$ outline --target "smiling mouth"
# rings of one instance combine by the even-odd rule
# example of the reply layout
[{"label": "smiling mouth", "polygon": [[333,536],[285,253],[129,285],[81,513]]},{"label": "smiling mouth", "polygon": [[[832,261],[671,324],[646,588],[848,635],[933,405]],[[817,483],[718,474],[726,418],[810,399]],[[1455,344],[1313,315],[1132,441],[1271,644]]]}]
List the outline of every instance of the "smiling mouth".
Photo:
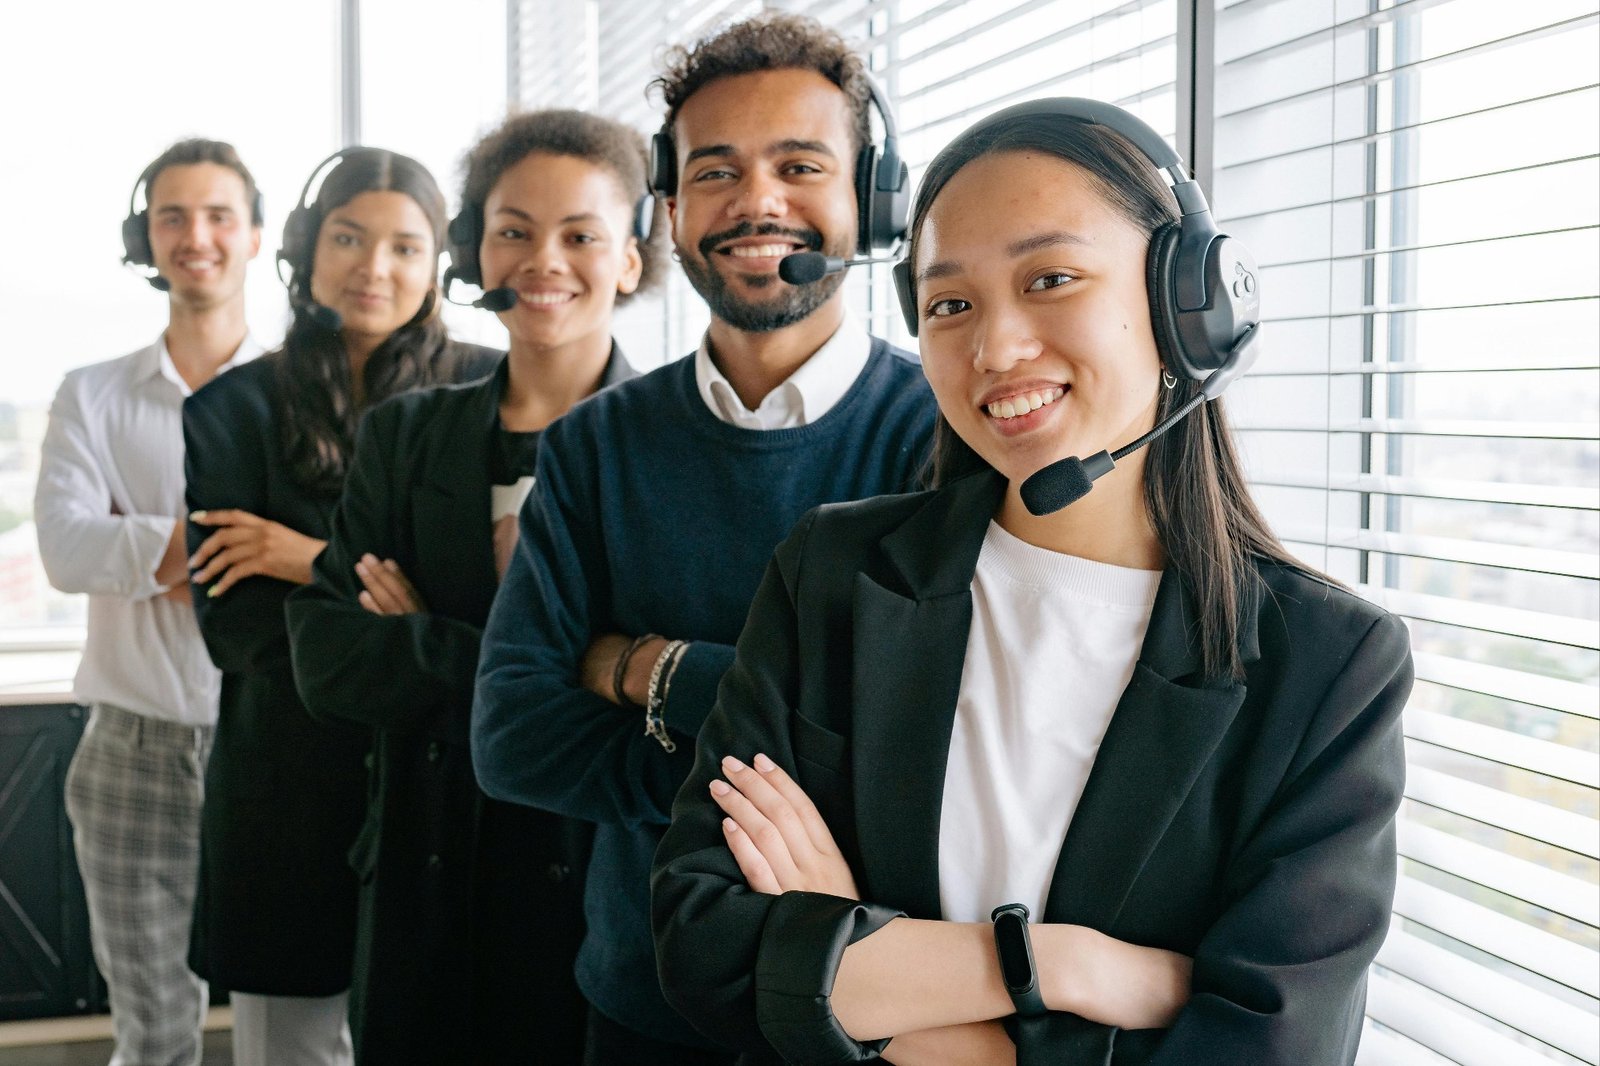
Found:
[{"label": "smiling mouth", "polygon": [[989,416],[1002,421],[1022,416],[1054,403],[1065,395],[1066,388],[1058,386],[1047,390],[1033,391],[984,405],[985,409]]},{"label": "smiling mouth", "polygon": [[522,302],[535,307],[551,307],[569,303],[577,298],[576,293],[564,292],[542,292],[538,293],[519,293],[519,298]]},{"label": "smiling mouth", "polygon": [[754,259],[759,258],[779,258],[801,250],[803,246],[790,243],[769,243],[756,245],[741,245],[720,249],[721,254],[736,258]]}]

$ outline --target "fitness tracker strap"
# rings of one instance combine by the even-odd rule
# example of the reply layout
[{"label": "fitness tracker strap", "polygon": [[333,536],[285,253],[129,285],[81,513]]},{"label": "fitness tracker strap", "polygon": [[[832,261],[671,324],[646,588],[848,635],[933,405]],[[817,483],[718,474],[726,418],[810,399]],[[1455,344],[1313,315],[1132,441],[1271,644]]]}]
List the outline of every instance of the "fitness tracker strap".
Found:
[{"label": "fitness tracker strap", "polygon": [[1048,1013],[1040,991],[1028,926],[1029,910],[1022,903],[1010,903],[995,908],[991,915],[998,958],[1003,983],[1019,1016],[1032,1017]]}]

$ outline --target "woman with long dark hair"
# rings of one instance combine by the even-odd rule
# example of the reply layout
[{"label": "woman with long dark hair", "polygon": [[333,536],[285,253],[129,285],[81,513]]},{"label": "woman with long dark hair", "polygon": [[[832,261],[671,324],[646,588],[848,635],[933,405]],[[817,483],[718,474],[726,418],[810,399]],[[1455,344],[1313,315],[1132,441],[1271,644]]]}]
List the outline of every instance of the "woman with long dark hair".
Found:
[{"label": "woman with long dark hair", "polygon": [[[356,880],[346,857],[362,823],[369,738],[365,730],[321,724],[310,718],[294,687],[282,603],[290,590],[309,581],[350,461],[358,416],[369,404],[415,387],[483,377],[498,353],[451,341],[438,315],[437,263],[447,224],[443,198],[427,169],[408,157],[378,149],[353,147],[320,165],[286,223],[280,261],[286,265],[293,318],[282,347],[199,391],[184,404],[189,542],[198,621],[210,655],[223,672],[222,699],[202,818],[200,880],[190,962],[199,975],[233,994],[235,1063],[291,1066],[350,1061],[345,1017],[356,921]],[[309,203],[311,183],[332,163]]]},{"label": "woman with long dark hair", "polygon": [[579,887],[585,841],[576,824],[546,811],[491,800],[476,786],[467,732],[482,629],[515,543],[517,514],[530,488],[540,432],[576,402],[633,373],[610,335],[613,307],[652,282],[662,258],[652,241],[643,138],[623,125],[582,112],[562,110],[517,114],[486,137],[468,154],[461,212],[451,226],[453,273],[503,297],[499,314],[511,337],[510,353],[483,383],[418,391],[380,404],[364,420],[328,549],[318,558],[312,583],[290,595],[288,611],[296,678],[311,713],[375,729],[375,779],[357,863],[362,889],[352,1020],[358,1061],[389,1066],[459,1062],[485,1066],[580,1062],[587,1009],[572,972],[583,928]]},{"label": "woman with long dark hair", "polygon": [[[1361,1031],[1366,971],[1386,932],[1395,876],[1393,821],[1404,783],[1399,717],[1413,677],[1404,625],[1289,557],[1251,502],[1220,402],[1203,403],[1246,363],[1253,337],[1255,272],[1214,234],[1198,188],[1159,179],[1160,138],[1126,113],[1091,102],[1058,100],[1013,107],[966,132],[932,162],[919,191],[901,296],[943,416],[938,489],[814,511],[775,554],[657,857],[653,902],[666,997],[705,1032],[802,1064],[882,1057],[896,1063],[1351,1063]],[[1105,449],[1122,455],[1115,464],[1061,462]],[[1171,419],[1174,426],[1142,451],[1135,445]]]}]

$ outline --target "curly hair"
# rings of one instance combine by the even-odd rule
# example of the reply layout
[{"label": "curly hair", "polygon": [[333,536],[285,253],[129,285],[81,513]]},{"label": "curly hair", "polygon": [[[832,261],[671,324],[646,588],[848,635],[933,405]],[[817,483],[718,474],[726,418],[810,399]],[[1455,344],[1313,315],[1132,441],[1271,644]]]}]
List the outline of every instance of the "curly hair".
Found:
[{"label": "curly hair", "polygon": [[[607,171],[615,178],[625,201],[635,206],[636,199],[647,194],[646,170],[648,156],[644,138],[633,129],[615,121],[579,110],[553,109],[514,114],[470,149],[463,161],[462,211],[475,210],[478,214],[478,232],[483,232],[482,215],[488,196],[504,172],[531,154],[540,153],[576,157]],[[638,243],[643,267],[634,293],[619,293],[616,299],[619,305],[655,285],[663,275],[666,260],[662,237],[665,227],[665,212],[655,212],[648,237]],[[452,240],[450,250],[453,261],[460,263],[464,254],[476,254],[476,250],[459,249]]]},{"label": "curly hair", "polygon": [[690,46],[675,46],[666,53],[663,72],[648,85],[660,93],[668,109],[663,127],[670,130],[685,102],[698,90],[714,80],[747,73],[780,69],[814,70],[840,88],[851,104],[855,151],[871,141],[871,92],[868,72],[860,55],[835,31],[808,17],[785,12],[767,12],[728,26]]}]

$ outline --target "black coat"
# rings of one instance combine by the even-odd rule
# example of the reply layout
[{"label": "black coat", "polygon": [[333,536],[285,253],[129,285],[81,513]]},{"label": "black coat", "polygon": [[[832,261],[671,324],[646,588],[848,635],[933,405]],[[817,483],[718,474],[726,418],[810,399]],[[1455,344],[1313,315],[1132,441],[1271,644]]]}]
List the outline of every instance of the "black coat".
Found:
[{"label": "black coat", "polygon": [[[1396,871],[1393,822],[1405,778],[1399,718],[1413,678],[1404,624],[1365,601],[1284,566],[1260,564],[1261,583],[1247,598],[1238,644],[1246,675],[1242,684],[1205,680],[1192,628],[1196,610],[1181,578],[1164,574],[1132,680],[1118,703],[1063,844],[1041,921],[1087,925],[1117,938],[1194,956],[1193,997],[1171,1030],[1120,1031],[1060,1012],[1019,1024],[1020,1064],[1330,1064],[1352,1062],[1362,1023],[1366,972],[1387,931]],[[657,857],[653,905],[663,983],[672,1004],[701,1028],[768,1057],[772,1038],[797,1062],[807,1062],[830,1031],[824,1000],[840,951],[898,914],[939,919],[937,868],[942,787],[972,612],[970,586],[984,534],[1005,487],[998,475],[980,474],[936,491],[814,511],[778,551],[755,603]],[[813,893],[750,894],[727,847],[707,787],[726,753],[746,759],[763,751],[794,775],[830,824],[866,902],[855,908]]]},{"label": "black coat", "polygon": [[[485,382],[409,393],[380,404],[365,416],[328,547],[317,561],[313,582],[290,595],[287,610],[296,681],[313,716],[375,730],[375,765],[366,823],[352,858],[362,885],[351,1018],[360,1059],[383,1064],[578,1062],[587,1011],[572,972],[583,929],[578,876],[584,834],[580,824],[528,807],[491,801],[477,788],[466,740],[482,629],[499,583],[493,558],[490,473],[497,409],[506,383],[506,363]],[[354,562],[364,553],[395,560],[417,589],[425,613],[380,617],[360,607]],[[634,374],[614,348],[603,386]]]},{"label": "black coat", "polygon": [[[326,996],[349,986],[355,925],[356,883],[346,857],[363,820],[368,732],[351,726],[331,727],[310,718],[294,689],[282,604],[292,584],[261,576],[244,579],[215,600],[195,586],[196,616],[209,653],[223,674],[219,719],[206,777],[198,896],[190,952],[190,968],[222,989],[268,995]],[[326,537],[335,498],[308,491],[291,477],[279,443],[281,350],[222,375],[184,402],[187,507],[192,511],[240,508],[318,539]],[[443,380],[468,380],[488,373],[497,354],[476,346],[453,344],[441,355]],[[187,545],[192,553],[212,530],[190,523]]]}]

